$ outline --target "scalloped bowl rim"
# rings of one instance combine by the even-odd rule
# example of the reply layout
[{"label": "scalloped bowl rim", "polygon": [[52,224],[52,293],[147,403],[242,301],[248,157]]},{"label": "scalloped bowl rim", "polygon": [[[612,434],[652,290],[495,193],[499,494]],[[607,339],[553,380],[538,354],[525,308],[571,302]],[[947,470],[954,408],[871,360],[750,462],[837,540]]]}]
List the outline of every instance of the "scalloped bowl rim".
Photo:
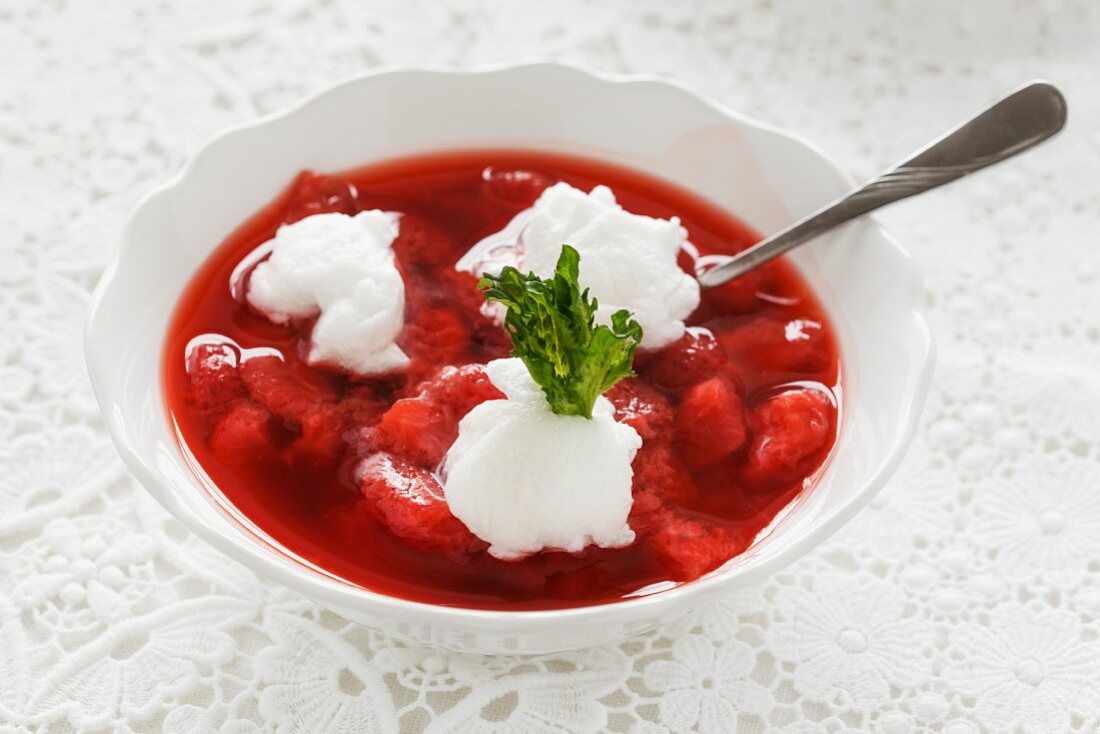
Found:
[{"label": "scalloped bowl rim", "polygon": [[[200,164],[238,137],[295,117],[327,96],[376,77],[393,74],[496,75],[553,67],[610,84],[623,85],[658,85],[674,88],[686,103],[702,106],[741,125],[794,143],[829,167],[841,183],[851,184],[850,178],[816,145],[788,130],[764,123],[712,102],[679,81],[648,74],[608,74],[561,62],[534,61],[470,67],[401,66],[381,68],[349,75],[285,109],[225,129],[202,145],[173,177],[151,190],[134,208],[90,301],[85,328],[85,354],[94,390],[109,431],[125,463],[151,494],[188,528],[225,554],[321,603],[371,613],[415,615],[415,621],[440,624],[465,623],[484,628],[505,622],[513,634],[543,628],[544,624],[612,618],[640,617],[661,607],[688,606],[737,580],[737,587],[754,581],[797,559],[837,531],[882,488],[899,465],[916,427],[931,381],[936,350],[924,316],[924,303],[913,303],[910,317],[924,357],[906,408],[884,460],[853,497],[756,566],[719,571],[692,582],[644,596],[611,603],[549,610],[512,611],[443,606],[394,597],[293,567],[255,544],[237,542],[211,526],[168,491],[168,481],[130,439],[130,430],[106,388],[108,363],[97,355],[96,342],[101,304],[123,259],[134,245],[132,228],[140,212],[184,184]],[[907,266],[914,291],[923,294],[920,275],[906,250],[871,218],[867,223]]]}]

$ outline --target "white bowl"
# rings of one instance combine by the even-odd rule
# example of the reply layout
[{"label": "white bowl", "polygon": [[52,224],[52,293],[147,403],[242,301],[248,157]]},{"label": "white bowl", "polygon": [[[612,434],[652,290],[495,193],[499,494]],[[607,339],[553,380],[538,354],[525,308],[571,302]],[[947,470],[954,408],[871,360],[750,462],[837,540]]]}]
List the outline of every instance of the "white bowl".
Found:
[{"label": "white bowl", "polygon": [[841,428],[835,451],[814,487],[793,503],[747,552],[695,582],[649,596],[614,604],[553,611],[507,612],[460,609],[406,601],[357,588],[298,559],[241,517],[181,449],[163,403],[160,361],[168,318],[185,284],[211,251],[239,224],[273,198],[300,169],[338,170],[408,154],[467,147],[538,148],[592,156],[656,174],[721,204],[762,232],[771,232],[848,190],[850,182],[820,151],[800,138],[718,107],[674,83],[651,78],[610,77],[559,64],[534,63],[474,71],[400,70],[366,74],[341,82],[289,110],[224,132],[198,152],[176,177],[150,194],[133,213],[116,254],[96,290],[87,323],[86,356],[97,398],[120,454],[145,487],[183,523],[229,556],[354,621],[410,639],[468,652],[549,652],[600,644],[651,629],[731,590],[754,583],[822,542],[880,490],[900,461],[918,418],[932,373],[933,346],[923,315],[923,290],[911,259],[874,221],[865,219],[795,252],[793,260],[819,294],[839,332],[844,382]]}]

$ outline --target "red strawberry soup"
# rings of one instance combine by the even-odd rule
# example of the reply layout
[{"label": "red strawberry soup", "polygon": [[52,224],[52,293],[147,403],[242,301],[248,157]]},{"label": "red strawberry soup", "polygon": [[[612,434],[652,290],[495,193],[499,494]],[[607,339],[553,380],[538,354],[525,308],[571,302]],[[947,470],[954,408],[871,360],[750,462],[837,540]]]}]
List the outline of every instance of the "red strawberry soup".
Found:
[{"label": "red strawberry soup", "polygon": [[[697,578],[745,550],[781,509],[806,488],[833,448],[837,431],[840,368],[834,333],[820,304],[792,266],[779,260],[720,288],[705,290],[682,338],[658,349],[639,349],[633,358],[636,376],[622,379],[606,392],[618,421],[632,427],[643,442],[633,461],[632,544],[618,548],[588,547],[578,554],[547,550],[516,560],[501,560],[448,509],[439,470],[466,414],[485,401],[503,399],[481,365],[509,355],[510,337],[488,314],[474,275],[455,271],[455,263],[476,241],[503,228],[552,184],[563,181],[585,191],[606,184],[628,212],[662,218],[679,217],[699,255],[736,253],[758,239],[756,233],[711,204],[665,182],[597,161],[531,152],[470,151],[403,159],[338,175],[303,172],[278,199],[250,219],[221,244],[187,286],[169,327],[164,360],[165,401],[182,441],[204,471],[236,507],[288,550],[355,585],[381,593],[433,604],[507,610],[549,609],[608,603],[651,593]],[[397,339],[408,365],[381,375],[361,376],[306,361],[314,318],[277,324],[248,305],[242,294],[257,257],[247,258],[283,225],[323,212],[350,214],[373,209],[402,214],[393,250],[405,289],[404,325]],[[679,265],[692,273],[694,253],[683,252]]]}]

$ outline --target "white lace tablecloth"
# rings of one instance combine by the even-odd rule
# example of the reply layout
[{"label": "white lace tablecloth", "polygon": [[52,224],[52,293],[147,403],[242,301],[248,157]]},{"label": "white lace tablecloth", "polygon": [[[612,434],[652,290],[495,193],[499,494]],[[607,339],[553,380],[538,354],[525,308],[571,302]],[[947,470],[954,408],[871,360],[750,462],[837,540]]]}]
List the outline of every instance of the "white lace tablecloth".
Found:
[{"label": "white lace tablecloth", "polygon": [[[285,1],[115,2],[96,0],[0,0],[0,731],[241,732],[762,732],[1096,732],[1100,726],[1100,137],[1100,4],[1087,0],[730,2],[556,3]],[[382,64],[473,64],[536,55],[568,59],[611,70],[672,74],[737,110],[805,133],[858,175],[870,174],[1025,80],[1044,75],[1064,87],[1072,118],[1064,136],[1019,160],[881,215],[925,269],[941,359],[922,428],[902,471],[876,501],[834,539],[766,582],[672,627],[603,649],[537,658],[487,658],[410,648],[352,625],[261,579],[206,547],[164,512],[124,470],[98,420],[81,353],[82,310],[131,205],[219,128],[284,106],[341,75]]]}]

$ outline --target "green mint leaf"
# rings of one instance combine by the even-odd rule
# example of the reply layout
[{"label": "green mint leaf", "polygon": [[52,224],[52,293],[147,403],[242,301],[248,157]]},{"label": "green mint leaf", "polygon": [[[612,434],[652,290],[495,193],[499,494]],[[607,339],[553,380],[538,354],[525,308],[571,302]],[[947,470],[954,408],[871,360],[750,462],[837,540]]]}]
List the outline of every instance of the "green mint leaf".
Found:
[{"label": "green mint leaf", "polygon": [[564,244],[553,277],[544,281],[533,273],[523,274],[514,267],[505,267],[498,277],[487,274],[478,282],[487,299],[501,303],[506,309],[504,327],[512,339],[511,355],[522,359],[536,383],[541,387],[554,413],[591,418],[595,400],[623,377],[633,376],[632,359],[642,337],[642,329],[625,309],[612,314],[611,325],[594,325],[598,302],[578,286],[580,254],[572,247]]}]

